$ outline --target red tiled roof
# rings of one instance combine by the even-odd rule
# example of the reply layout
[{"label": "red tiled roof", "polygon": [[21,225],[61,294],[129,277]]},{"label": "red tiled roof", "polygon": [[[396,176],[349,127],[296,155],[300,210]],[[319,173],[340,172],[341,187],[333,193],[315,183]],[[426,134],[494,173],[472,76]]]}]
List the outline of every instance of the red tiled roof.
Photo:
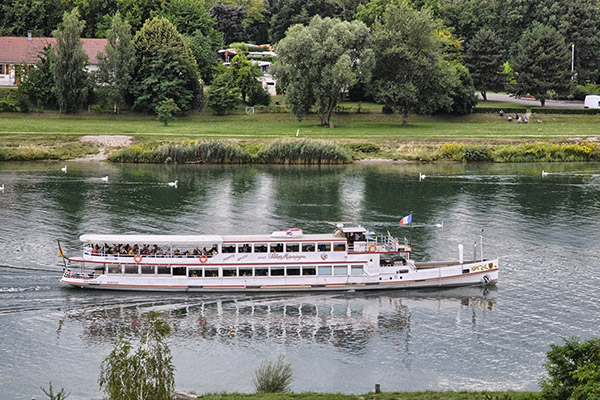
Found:
[{"label": "red tiled roof", "polygon": [[[16,64],[22,62],[33,64],[39,61],[38,55],[42,52],[43,48],[48,45],[56,42],[55,38],[51,38],[35,37],[30,40],[26,37],[0,37],[0,64]],[[102,52],[107,43],[107,39],[91,39],[81,38],[83,49],[89,57],[89,64],[95,65],[98,64],[98,53]]]}]

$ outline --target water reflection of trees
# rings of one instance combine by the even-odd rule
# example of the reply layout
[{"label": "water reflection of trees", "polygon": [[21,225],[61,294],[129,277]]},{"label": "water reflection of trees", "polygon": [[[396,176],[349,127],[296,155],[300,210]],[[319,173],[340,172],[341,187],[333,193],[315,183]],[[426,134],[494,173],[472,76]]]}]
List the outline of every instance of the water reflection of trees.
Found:
[{"label": "water reflection of trees", "polygon": [[122,299],[99,306],[74,306],[65,312],[65,319],[83,323],[83,334],[88,341],[106,341],[121,334],[135,334],[140,326],[143,314],[151,310],[161,310],[173,329],[171,340],[200,341],[204,340],[241,346],[251,346],[258,342],[268,341],[293,346],[304,342],[322,344],[353,351],[363,351],[376,335],[408,340],[412,307],[416,306],[437,309],[442,304],[449,307],[470,308],[474,314],[480,310],[492,310],[496,305],[496,290],[486,291],[479,288],[466,288],[438,291],[408,292],[397,293],[387,292],[368,294],[315,295],[223,296],[207,297],[183,296],[146,297]]}]

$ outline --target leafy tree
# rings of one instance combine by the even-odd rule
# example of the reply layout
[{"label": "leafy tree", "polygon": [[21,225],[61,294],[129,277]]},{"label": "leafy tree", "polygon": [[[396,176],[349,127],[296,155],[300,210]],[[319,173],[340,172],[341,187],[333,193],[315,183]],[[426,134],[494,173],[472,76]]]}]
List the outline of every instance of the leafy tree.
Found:
[{"label": "leafy tree", "polygon": [[108,92],[108,97],[114,105],[114,112],[118,112],[118,105],[124,101],[128,91],[134,70],[135,64],[135,55],[130,28],[130,26],[127,22],[123,21],[119,12],[117,12],[112,19],[112,24],[111,28],[108,32],[108,43],[105,48],[103,53],[99,54],[99,77],[104,89]]},{"label": "leafy tree", "polygon": [[0,2],[0,36],[26,36],[29,30],[35,36],[41,36],[48,37],[60,22],[64,12],[66,11],[65,2],[60,0],[11,0]]},{"label": "leafy tree", "polygon": [[538,25],[525,32],[517,44],[519,51],[512,57],[511,66],[516,76],[516,83],[511,90],[516,95],[532,94],[544,107],[546,100],[552,92],[565,92],[569,89],[570,61],[570,54],[562,36],[555,29],[542,25]]},{"label": "leafy tree", "polygon": [[334,17],[338,15],[340,10],[339,5],[333,0],[278,0],[273,2],[271,8],[272,12],[270,34],[271,42],[278,42],[286,35],[286,31],[292,26],[296,24],[308,25],[314,16],[318,15],[322,17]]},{"label": "leafy tree", "polygon": [[253,382],[257,392],[268,393],[280,393],[289,392],[293,376],[291,364],[286,362],[284,356],[281,354],[275,362],[269,361],[262,362],[259,367],[254,373]]},{"label": "leafy tree", "polygon": [[382,18],[385,13],[388,6],[402,2],[402,0],[372,0],[366,3],[358,5],[355,15],[355,18],[365,23],[367,26],[372,27],[378,19]]},{"label": "leafy tree", "polygon": [[438,110],[451,109],[452,101],[447,88],[451,86],[452,72],[448,68],[448,64],[443,62],[440,37],[438,33],[439,25],[433,20],[430,10],[417,11],[402,3],[397,6],[393,5],[388,7],[381,21],[375,24],[374,31],[375,66],[374,65],[372,88],[376,99],[387,106],[402,113],[404,126],[408,125],[408,112],[430,113]]},{"label": "leafy tree", "polygon": [[349,22],[315,16],[307,27],[296,25],[289,29],[286,37],[280,41],[277,47],[278,57],[272,67],[272,71],[284,93],[293,113],[300,121],[313,106],[320,118],[321,124],[331,126],[330,119],[342,91],[358,82],[361,74],[367,75],[369,63],[372,58],[369,30],[361,21]]},{"label": "leafy tree", "polygon": [[446,88],[446,92],[452,103],[443,105],[441,109],[435,111],[450,113],[448,114],[463,115],[470,114],[478,102],[477,98],[474,94],[475,90],[471,76],[467,68],[462,64],[455,62],[444,62],[442,65],[444,70],[448,71],[448,85]]},{"label": "leafy tree", "polygon": [[85,68],[88,63],[88,58],[82,47],[80,36],[86,22],[80,20],[77,8],[69,13],[65,12],[61,26],[53,32],[56,42],[52,56],[52,69],[55,82],[55,88],[59,107],[61,112],[66,113],[71,113],[79,111],[85,103],[87,97],[88,85],[88,74]]},{"label": "leafy tree", "polygon": [[142,28],[136,35],[133,42],[136,56],[136,67],[132,90],[135,99],[134,108],[141,111],[154,112],[158,104],[166,98],[172,98],[180,109],[185,113],[197,106],[200,87],[197,72],[196,65],[186,41],[169,20],[157,17],[146,22]]},{"label": "leafy tree", "polygon": [[231,74],[230,69],[219,68],[220,72],[215,78],[208,92],[207,104],[213,111],[216,115],[225,115],[236,107],[238,103],[239,91],[232,83]]},{"label": "leafy tree", "polygon": [[248,94],[254,90],[257,84],[257,80],[261,75],[259,67],[255,64],[248,60],[244,53],[238,53],[231,61],[231,65],[230,65],[233,82],[238,89],[240,90],[243,102],[245,102]]},{"label": "leafy tree", "polygon": [[240,42],[246,40],[246,31],[243,22],[245,18],[245,9],[241,6],[235,6],[225,5],[221,3],[217,3],[210,8],[209,12],[216,22],[216,27],[223,37],[223,43],[226,45],[233,42]]},{"label": "leafy tree", "polygon": [[161,318],[160,312],[150,312],[144,316],[144,322],[140,332],[139,345],[132,355],[133,346],[131,340],[123,336],[114,340],[114,348],[109,355],[102,363],[98,382],[100,387],[111,399],[128,400],[170,400],[170,393],[174,386],[174,367],[171,354],[165,340],[171,329],[167,322]]},{"label": "leafy tree", "polygon": [[169,98],[166,98],[156,107],[155,112],[159,121],[163,123],[166,127],[170,121],[174,120],[174,115],[180,112],[180,110],[173,99]]},{"label": "leafy tree", "polygon": [[471,42],[465,56],[465,63],[471,74],[474,85],[481,93],[484,100],[487,100],[487,90],[503,90],[506,77],[503,74],[503,67],[502,44],[500,40],[494,32],[487,30],[480,30],[475,36]]},{"label": "leafy tree", "polygon": [[248,103],[250,106],[259,105],[269,106],[271,100],[271,96],[268,90],[264,89],[260,83],[256,83],[250,92],[248,98]]},{"label": "leafy tree", "polygon": [[152,12],[161,9],[166,0],[117,0],[117,10],[120,11],[126,21],[131,25],[134,32],[139,30],[145,23],[149,19],[153,17]]},{"label": "leafy tree", "polygon": [[79,10],[81,17],[86,23],[82,35],[84,37],[91,38],[106,37],[106,33],[111,26],[111,20],[110,16],[114,15],[118,11],[117,6],[117,0],[71,0],[70,3]]},{"label": "leafy tree", "polygon": [[56,98],[54,77],[50,60],[52,57],[51,53],[52,51],[51,47],[46,46],[38,57],[39,61],[32,67],[28,69],[21,83],[18,87],[19,98],[26,99],[27,103],[35,108],[41,109],[48,108],[56,108],[58,103]]},{"label": "leafy tree", "polygon": [[600,338],[591,338],[582,342],[577,338],[566,339],[563,346],[551,344],[551,350],[546,353],[547,359],[545,366],[548,376],[541,382],[543,399],[562,400],[572,399],[577,400],[592,400],[600,398]]}]

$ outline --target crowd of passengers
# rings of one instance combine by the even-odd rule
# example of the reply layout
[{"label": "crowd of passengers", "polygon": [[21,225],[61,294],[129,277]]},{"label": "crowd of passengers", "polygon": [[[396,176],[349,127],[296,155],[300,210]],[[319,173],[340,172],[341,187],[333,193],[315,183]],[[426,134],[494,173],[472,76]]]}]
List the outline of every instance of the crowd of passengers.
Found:
[{"label": "crowd of passengers", "polygon": [[187,250],[181,251],[177,248],[173,249],[163,249],[157,245],[144,245],[140,246],[136,244],[132,246],[128,244],[114,244],[110,246],[106,243],[102,245],[97,244],[93,245],[87,245],[84,250],[86,254],[99,255],[127,255],[134,256],[139,254],[143,256],[196,256],[198,257],[202,255],[211,256],[218,253],[218,249],[216,244],[209,249],[204,246],[201,250],[198,246],[192,250]]}]

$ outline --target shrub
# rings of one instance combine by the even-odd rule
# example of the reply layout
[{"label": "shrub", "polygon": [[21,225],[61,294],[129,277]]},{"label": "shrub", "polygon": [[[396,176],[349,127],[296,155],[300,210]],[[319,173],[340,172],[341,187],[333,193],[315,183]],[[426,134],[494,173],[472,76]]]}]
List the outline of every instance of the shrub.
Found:
[{"label": "shrub", "polygon": [[166,98],[159,103],[155,109],[157,115],[157,119],[165,125],[163,126],[167,126],[170,121],[174,120],[174,115],[181,111],[173,99],[169,98]]},{"label": "shrub", "polygon": [[527,112],[527,108],[517,107],[492,107],[482,106],[478,106],[472,109],[472,113],[493,113],[498,114],[502,110],[506,114],[522,114]]},{"label": "shrub", "polygon": [[561,346],[552,344],[551,349],[546,355],[548,361],[544,364],[549,376],[541,382],[543,396],[547,399],[565,400],[569,399],[580,400],[592,400],[600,398],[600,338],[592,338],[582,342],[575,338],[565,339],[565,344]]},{"label": "shrub", "polygon": [[442,158],[443,158],[455,161],[461,161],[465,159],[466,148],[465,144],[453,142],[451,143],[446,142],[441,145],[440,148],[442,154]]},{"label": "shrub", "polygon": [[532,115],[533,113],[542,114],[574,114],[593,115],[600,114],[600,109],[577,109],[555,108],[531,108]]},{"label": "shrub", "polygon": [[375,153],[381,151],[380,147],[374,144],[368,143],[360,143],[356,144],[350,144],[349,146],[352,151],[366,153]]},{"label": "shrub", "polygon": [[269,92],[263,88],[261,84],[257,84],[255,88],[249,93],[248,98],[248,104],[251,106],[260,105],[265,106],[269,106],[271,100],[271,96]]},{"label": "shrub", "polygon": [[238,103],[239,93],[236,89],[233,89],[225,85],[214,85],[209,88],[207,103],[216,115],[225,115],[235,109]]},{"label": "shrub", "polygon": [[289,392],[291,388],[291,383],[293,379],[293,371],[290,363],[285,362],[283,355],[280,355],[275,362],[269,361],[264,361],[254,373],[253,382],[257,392],[270,393],[280,393]]},{"label": "shrub", "polygon": [[575,100],[579,100],[583,101],[586,95],[600,95],[600,88],[597,84],[587,83],[584,85],[577,85],[573,90],[570,97],[571,97]]},{"label": "shrub", "polygon": [[464,160],[473,162],[488,161],[492,160],[492,157],[490,153],[490,149],[486,146],[466,146],[465,149]]},{"label": "shrub", "polygon": [[259,152],[257,156],[258,160],[265,163],[282,164],[336,164],[350,162],[351,158],[347,151],[341,146],[335,143],[306,139],[293,139],[291,140],[279,140],[271,143]]}]

